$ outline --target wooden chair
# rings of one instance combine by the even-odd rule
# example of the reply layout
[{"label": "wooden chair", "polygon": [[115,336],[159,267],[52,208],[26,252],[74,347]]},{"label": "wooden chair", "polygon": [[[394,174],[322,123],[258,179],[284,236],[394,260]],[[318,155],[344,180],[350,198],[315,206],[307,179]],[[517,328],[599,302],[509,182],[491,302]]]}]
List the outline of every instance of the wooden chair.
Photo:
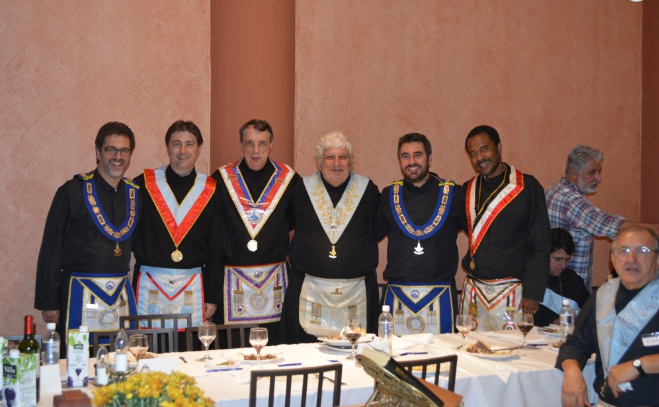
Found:
[{"label": "wooden chair", "polygon": [[[149,352],[156,353],[161,353],[174,352],[174,338],[175,336],[172,329],[166,328],[159,329],[132,329],[124,330],[128,337],[134,334],[143,334],[147,335],[149,346]],[[111,352],[115,351],[115,339],[120,330],[110,331],[94,332],[93,339],[93,356],[97,354],[100,345],[107,344],[106,341],[109,341],[109,351]]]},{"label": "wooden chair", "polygon": [[[227,339],[227,349],[242,348],[248,346],[249,333],[249,329],[256,327],[258,327],[258,324],[225,324],[221,325],[217,325],[217,334],[213,343],[208,349],[220,349],[220,334],[224,335]],[[198,327],[188,327],[186,330],[187,351],[193,351],[193,335],[198,333]],[[234,336],[234,332],[239,335],[240,341],[239,345],[234,346],[233,342]]]},{"label": "wooden chair", "polygon": [[[293,376],[302,376],[302,382],[301,407],[306,407],[307,392],[309,383],[309,376],[312,375],[312,380],[317,380],[317,399],[316,406],[321,407],[323,385],[325,379],[333,380],[333,397],[332,406],[336,406],[340,405],[342,370],[343,365],[339,363],[327,365],[310,367],[305,367],[294,369],[256,370],[252,370],[250,378],[249,407],[256,407],[257,395],[257,383],[259,378],[269,378],[269,383],[268,406],[273,407],[275,399],[275,381],[277,377],[285,377],[286,381],[285,407],[291,407],[291,396],[292,380]],[[324,375],[329,372],[334,372],[334,378]]]},{"label": "wooden chair", "polygon": [[449,356],[431,357],[433,358],[424,359],[401,361],[397,362],[405,368],[408,372],[413,373],[413,367],[422,367],[421,377],[424,381],[427,376],[429,366],[435,366],[435,368],[429,370],[430,374],[434,371],[434,384],[438,386],[439,375],[440,377],[441,364],[449,363],[448,390],[454,391],[455,387],[458,355],[447,355]]},{"label": "wooden chair", "polygon": [[[140,315],[135,315],[121,316],[119,320],[120,327],[124,329],[139,329],[141,325],[140,322],[146,322],[146,327],[150,329],[155,328],[161,329],[165,327],[165,323],[168,322],[172,323],[174,349],[175,351],[179,351],[179,340],[177,332],[180,330],[183,331],[182,320],[185,319],[187,323],[186,327],[192,326],[190,313],[182,313],[180,314],[162,314]],[[159,322],[156,324],[153,322]]]}]

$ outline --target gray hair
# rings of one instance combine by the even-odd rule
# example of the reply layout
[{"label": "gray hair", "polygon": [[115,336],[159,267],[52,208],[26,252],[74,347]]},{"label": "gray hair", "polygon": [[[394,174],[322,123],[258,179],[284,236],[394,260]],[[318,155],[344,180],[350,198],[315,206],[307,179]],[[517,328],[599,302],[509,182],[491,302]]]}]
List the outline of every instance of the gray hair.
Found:
[{"label": "gray hair", "polygon": [[654,247],[655,253],[659,251],[659,233],[654,229],[648,226],[640,224],[642,225],[635,225],[623,228],[620,229],[612,244],[613,250],[616,248],[618,239],[623,233],[632,232],[641,232],[643,231],[647,233],[653,238],[654,242]]},{"label": "gray hair", "polygon": [[339,148],[347,150],[350,158],[349,169],[352,170],[354,163],[354,154],[351,143],[343,133],[339,131],[334,131],[322,136],[316,146],[316,161],[317,169],[321,168],[323,157],[325,150]]},{"label": "gray hair", "polygon": [[596,149],[590,147],[586,145],[577,145],[571,152],[568,157],[566,167],[566,175],[570,175],[570,170],[573,169],[579,173],[586,165],[588,161],[593,160],[601,164],[604,158],[604,156],[602,152]]}]

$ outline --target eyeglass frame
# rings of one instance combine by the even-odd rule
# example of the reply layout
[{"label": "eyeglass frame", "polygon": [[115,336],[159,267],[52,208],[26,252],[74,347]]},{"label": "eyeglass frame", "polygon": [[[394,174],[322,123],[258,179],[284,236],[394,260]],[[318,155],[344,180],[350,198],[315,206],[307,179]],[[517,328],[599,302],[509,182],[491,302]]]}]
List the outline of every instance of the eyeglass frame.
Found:
[{"label": "eyeglass frame", "polygon": [[[635,257],[640,258],[645,258],[649,257],[653,253],[658,253],[659,251],[651,249],[645,245],[637,246],[633,248],[627,246],[622,246],[614,248],[611,251],[617,258],[622,259],[628,257],[630,253],[634,253]],[[640,252],[646,250],[648,252]],[[624,251],[619,251],[622,249]]]},{"label": "eyeglass frame", "polygon": [[[119,152],[121,156],[125,157],[130,155],[132,152],[132,150],[127,148],[117,149],[116,147],[112,146],[107,146],[109,147],[101,148],[107,155],[113,156],[117,154],[117,152]],[[113,154],[108,150],[114,150]]]}]

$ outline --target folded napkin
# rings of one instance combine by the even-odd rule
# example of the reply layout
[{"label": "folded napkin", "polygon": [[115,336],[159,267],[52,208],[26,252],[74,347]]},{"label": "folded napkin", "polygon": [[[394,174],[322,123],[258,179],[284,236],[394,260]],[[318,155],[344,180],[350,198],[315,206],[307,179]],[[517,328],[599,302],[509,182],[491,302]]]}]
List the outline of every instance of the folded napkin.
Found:
[{"label": "folded napkin", "polygon": [[[523,339],[523,334],[518,330],[503,330],[501,331],[496,331],[478,332],[483,335],[496,338],[508,339],[517,342],[522,343]],[[540,345],[547,345],[548,343],[545,336],[536,332],[530,331],[527,336],[527,344]]]}]

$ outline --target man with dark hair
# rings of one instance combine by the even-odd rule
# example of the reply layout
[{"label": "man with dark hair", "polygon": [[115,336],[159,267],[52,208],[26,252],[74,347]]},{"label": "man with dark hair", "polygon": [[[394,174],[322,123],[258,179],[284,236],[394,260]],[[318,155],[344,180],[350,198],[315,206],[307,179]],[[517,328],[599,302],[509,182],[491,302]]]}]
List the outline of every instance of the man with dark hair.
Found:
[{"label": "man with dark hair", "polygon": [[466,139],[466,150],[473,166],[479,174],[464,184],[466,191],[466,213],[469,231],[469,250],[461,262],[468,275],[464,285],[462,312],[472,314],[479,330],[514,329],[514,311],[518,309],[526,313],[535,313],[544,294],[548,270],[551,238],[543,188],[534,177],[523,173],[502,161],[502,145],[497,131],[489,126],[478,126],[470,131]]},{"label": "man with dark hair", "polygon": [[[573,237],[575,242],[575,251],[567,267],[572,269],[583,279],[589,292],[592,286],[594,236],[613,239],[622,228],[638,224],[628,221],[621,216],[606,214],[593,205],[585,196],[596,193],[601,180],[602,163],[605,156],[600,151],[585,145],[578,145],[570,153],[567,160],[565,175],[562,179],[548,188],[546,192],[546,200],[551,226],[567,229]],[[648,225],[658,230],[659,225]]]},{"label": "man with dark hair", "polygon": [[[91,172],[78,174],[64,184],[57,190],[47,217],[43,238],[38,260],[35,290],[35,308],[41,310],[45,322],[58,323],[57,329],[64,341],[69,331],[85,324],[91,332],[118,329],[120,315],[134,315],[136,311],[133,291],[128,277],[131,245],[138,220],[138,187],[123,176],[128,168],[135,145],[134,134],[127,125],[117,122],[109,122],[100,128],[95,141],[97,168]],[[62,352],[66,353],[66,346],[62,346]]]},{"label": "man with dark hair", "polygon": [[655,230],[644,225],[634,225],[620,231],[613,243],[611,261],[619,276],[606,282],[588,300],[577,318],[575,331],[560,348],[556,366],[564,371],[561,399],[563,407],[581,407],[590,404],[588,398],[588,385],[583,378],[582,369],[593,353],[596,353],[595,368],[595,379],[592,385],[599,397],[598,406],[659,406],[659,392],[656,387],[659,382],[659,302],[659,236]]},{"label": "man with dark hair", "polygon": [[[145,169],[143,174],[134,179],[144,193],[142,217],[134,247],[136,261],[134,276],[138,315],[159,314],[191,313],[193,327],[214,316],[220,296],[222,261],[219,204],[216,192],[216,180],[196,171],[195,167],[203,142],[200,130],[192,121],[178,120],[170,126],[165,136],[169,165],[154,169]],[[186,321],[182,320],[178,327],[185,327]],[[173,321],[166,321],[167,327],[173,326]],[[153,327],[160,327],[158,320]]]},{"label": "man with dark hair", "polygon": [[214,321],[218,323],[237,324],[260,323],[269,330],[269,343],[275,344],[279,342],[278,330],[284,296],[288,283],[286,258],[288,254],[290,242],[289,233],[292,210],[290,206],[291,192],[290,184],[300,177],[288,165],[271,160],[269,156],[273,146],[273,134],[271,126],[266,121],[255,119],[244,124],[240,130],[240,145],[243,156],[235,162],[219,168],[212,176],[218,181],[222,222],[222,242],[225,264],[223,282],[223,312],[216,313]]},{"label": "man with dark hair", "polygon": [[566,267],[575,248],[572,237],[567,230],[560,228],[551,229],[552,241],[552,247],[550,257],[550,266],[545,294],[538,311],[534,318],[534,322],[536,326],[546,326],[552,324],[559,324],[559,313],[564,299],[569,300],[571,308],[578,312],[587,300],[590,294],[583,281],[575,272]]},{"label": "man with dark hair", "polygon": [[380,198],[376,219],[376,238],[379,240],[388,235],[387,262],[383,277],[389,281],[384,294],[384,303],[390,306],[394,319],[394,333],[399,334],[410,334],[426,332],[436,334],[454,332],[454,311],[457,307],[457,292],[455,280],[459,258],[456,240],[458,233],[467,229],[464,207],[464,188],[430,171],[432,156],[431,144],[423,134],[411,133],[398,138],[398,159],[403,179],[394,182],[384,189]]}]

